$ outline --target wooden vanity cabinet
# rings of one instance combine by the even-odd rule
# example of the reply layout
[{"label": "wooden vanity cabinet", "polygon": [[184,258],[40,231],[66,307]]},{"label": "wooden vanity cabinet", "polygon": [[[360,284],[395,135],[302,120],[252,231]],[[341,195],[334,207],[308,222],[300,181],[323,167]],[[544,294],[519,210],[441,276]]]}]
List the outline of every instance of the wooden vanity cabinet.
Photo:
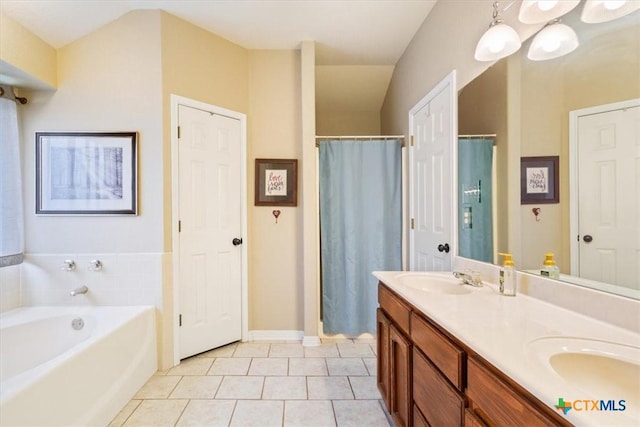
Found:
[{"label": "wooden vanity cabinet", "polygon": [[390,327],[390,358],[389,362],[390,372],[390,404],[388,408],[393,419],[396,427],[407,427],[411,426],[411,413],[412,409],[411,384],[412,377],[411,366],[411,351],[412,347],[410,341],[406,338],[392,325]]},{"label": "wooden vanity cabinet", "polygon": [[381,309],[379,307],[376,312],[377,324],[377,338],[376,342],[377,350],[377,386],[380,392],[382,399],[388,409],[390,406],[390,393],[389,395],[390,373],[389,361],[390,357],[389,348],[390,343],[389,339],[390,325],[390,321]]},{"label": "wooden vanity cabinet", "polygon": [[377,312],[377,345],[378,387],[385,403],[397,427],[452,427],[537,426],[572,426],[567,421],[484,360],[430,319],[380,282],[378,292],[380,307]]},{"label": "wooden vanity cabinet", "polygon": [[502,374],[498,372],[493,373],[491,368],[478,358],[471,356],[468,362],[468,382],[466,394],[471,401],[469,410],[476,420],[481,419],[485,426],[501,426],[522,425],[534,427],[539,426],[571,426],[571,424],[550,409],[531,400],[525,394],[509,384],[509,380]]},{"label": "wooden vanity cabinet", "polygon": [[433,426],[462,426],[465,406],[465,397],[452,386],[422,352],[414,347],[413,354],[413,397],[414,403],[429,424]]},{"label": "wooden vanity cabinet", "polygon": [[385,403],[397,427],[408,427],[412,425],[411,370],[411,343],[408,337],[410,317],[410,307],[390,291],[380,285],[378,295],[380,307],[377,313],[377,339],[378,368],[377,377],[378,387]]}]

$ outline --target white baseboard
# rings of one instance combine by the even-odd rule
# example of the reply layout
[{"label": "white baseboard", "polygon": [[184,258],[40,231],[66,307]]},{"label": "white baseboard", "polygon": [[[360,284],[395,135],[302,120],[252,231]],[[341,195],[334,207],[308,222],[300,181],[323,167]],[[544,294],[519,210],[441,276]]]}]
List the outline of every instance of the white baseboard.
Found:
[{"label": "white baseboard", "polygon": [[319,346],[321,345],[321,341],[319,336],[304,336],[302,340],[302,345],[306,347],[309,346],[309,347],[314,346]]},{"label": "white baseboard", "polygon": [[248,341],[299,341],[303,340],[304,335],[304,331],[288,330],[254,330],[248,332]]}]

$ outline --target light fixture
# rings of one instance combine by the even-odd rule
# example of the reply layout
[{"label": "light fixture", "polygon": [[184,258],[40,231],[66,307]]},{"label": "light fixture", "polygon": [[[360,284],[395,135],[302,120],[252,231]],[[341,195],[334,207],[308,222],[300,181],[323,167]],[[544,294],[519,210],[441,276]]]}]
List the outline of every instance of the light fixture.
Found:
[{"label": "light fixture", "polygon": [[519,13],[519,19],[522,23],[529,24],[537,24],[551,21],[564,15],[573,9],[579,4],[580,0],[523,0]]},{"label": "light fixture", "polygon": [[579,43],[576,33],[572,28],[562,23],[558,20],[554,20],[546,25],[534,38],[529,48],[527,56],[530,60],[537,61],[547,60],[559,57],[569,53],[576,49]]},{"label": "light fixture", "polygon": [[640,1],[634,0],[587,0],[584,6],[581,18],[583,22],[590,23],[598,23],[605,22],[619,18],[640,9]]},{"label": "light fixture", "polygon": [[488,30],[483,34],[476,47],[474,58],[479,61],[491,61],[498,60],[514,53],[520,48],[521,44],[520,38],[515,30],[504,23],[500,18],[500,14],[498,10],[498,2],[493,2],[493,20]]}]

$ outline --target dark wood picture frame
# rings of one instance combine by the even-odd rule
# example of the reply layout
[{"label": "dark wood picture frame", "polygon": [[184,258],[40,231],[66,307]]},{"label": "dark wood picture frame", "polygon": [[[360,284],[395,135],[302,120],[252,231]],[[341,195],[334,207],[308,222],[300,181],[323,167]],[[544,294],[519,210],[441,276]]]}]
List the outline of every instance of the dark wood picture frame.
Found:
[{"label": "dark wood picture frame", "polygon": [[255,206],[297,206],[298,170],[298,159],[255,159]]},{"label": "dark wood picture frame", "polygon": [[536,157],[521,157],[521,204],[551,204],[559,202],[559,156],[540,156]]},{"label": "dark wood picture frame", "polygon": [[35,210],[37,215],[137,215],[137,200],[138,196],[137,179],[137,132],[35,132],[35,164],[36,197]]}]

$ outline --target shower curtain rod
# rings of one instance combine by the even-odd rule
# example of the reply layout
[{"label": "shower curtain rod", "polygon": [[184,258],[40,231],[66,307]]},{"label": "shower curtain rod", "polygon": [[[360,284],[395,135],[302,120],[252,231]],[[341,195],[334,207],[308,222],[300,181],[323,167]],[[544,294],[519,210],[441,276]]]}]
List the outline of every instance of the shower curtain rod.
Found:
[{"label": "shower curtain rod", "polygon": [[479,134],[475,135],[458,135],[458,138],[470,139],[477,138],[494,139],[498,136],[495,134]]},{"label": "shower curtain rod", "polygon": [[[13,100],[23,105],[27,103],[28,102],[27,98],[23,97],[13,96]],[[5,91],[1,86],[0,88],[0,97],[4,97],[5,93]],[[12,98],[7,98],[10,99]]]},{"label": "shower curtain rod", "polygon": [[384,140],[396,140],[400,139],[402,142],[402,147],[406,146],[404,142],[405,137],[402,135],[377,135],[375,136],[316,136],[316,147],[319,147],[320,142],[334,140],[357,140],[361,141]]}]

